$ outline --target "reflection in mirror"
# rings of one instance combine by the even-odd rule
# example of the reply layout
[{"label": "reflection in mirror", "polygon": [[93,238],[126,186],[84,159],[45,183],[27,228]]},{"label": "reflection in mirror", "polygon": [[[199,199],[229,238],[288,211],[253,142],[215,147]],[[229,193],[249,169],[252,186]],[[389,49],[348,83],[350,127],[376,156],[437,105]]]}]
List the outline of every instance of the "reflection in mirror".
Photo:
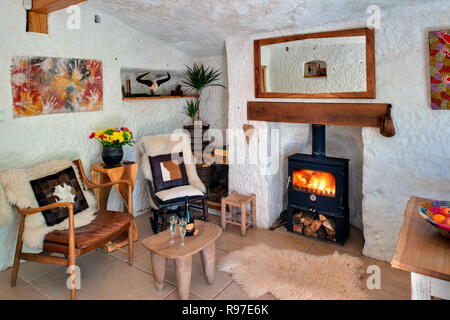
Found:
[{"label": "reflection in mirror", "polygon": [[261,92],[286,93],[331,93],[354,92],[367,92],[366,51],[366,36],[350,36],[348,37],[314,38],[266,45],[260,46],[261,86]]}]

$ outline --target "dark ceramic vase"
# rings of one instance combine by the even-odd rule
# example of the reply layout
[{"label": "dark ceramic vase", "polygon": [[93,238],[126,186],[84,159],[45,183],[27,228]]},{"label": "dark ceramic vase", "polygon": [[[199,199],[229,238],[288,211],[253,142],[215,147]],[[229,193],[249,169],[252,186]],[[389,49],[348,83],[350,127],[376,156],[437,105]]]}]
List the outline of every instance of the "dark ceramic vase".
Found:
[{"label": "dark ceramic vase", "polygon": [[109,165],[118,164],[120,163],[123,157],[123,151],[122,147],[108,147],[104,146],[103,149],[102,154],[102,158],[105,164]]}]

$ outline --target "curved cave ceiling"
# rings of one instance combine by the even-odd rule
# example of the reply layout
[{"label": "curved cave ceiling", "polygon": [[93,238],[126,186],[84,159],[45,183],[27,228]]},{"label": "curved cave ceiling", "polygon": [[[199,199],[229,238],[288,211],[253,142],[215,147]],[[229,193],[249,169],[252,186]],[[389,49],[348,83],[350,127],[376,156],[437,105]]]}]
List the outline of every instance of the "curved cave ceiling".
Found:
[{"label": "curved cave ceiling", "polygon": [[215,56],[224,54],[225,39],[235,36],[243,36],[258,33],[301,28],[309,29],[316,28],[328,23],[337,23],[352,20],[360,20],[363,25],[368,16],[366,12],[369,5],[379,5],[382,15],[384,10],[419,5],[423,6],[429,3],[444,3],[449,0],[275,0],[88,0],[89,6],[115,17],[136,30],[161,40],[168,45],[192,57],[204,57]]}]

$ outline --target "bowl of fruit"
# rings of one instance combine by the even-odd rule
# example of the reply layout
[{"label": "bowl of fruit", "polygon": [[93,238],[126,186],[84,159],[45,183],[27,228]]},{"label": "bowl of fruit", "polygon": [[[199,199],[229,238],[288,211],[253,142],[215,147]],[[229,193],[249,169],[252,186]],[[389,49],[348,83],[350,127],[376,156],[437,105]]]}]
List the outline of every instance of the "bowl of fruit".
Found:
[{"label": "bowl of fruit", "polygon": [[424,203],[419,206],[419,212],[421,216],[425,219],[438,230],[441,234],[450,239],[450,201],[429,201]]}]

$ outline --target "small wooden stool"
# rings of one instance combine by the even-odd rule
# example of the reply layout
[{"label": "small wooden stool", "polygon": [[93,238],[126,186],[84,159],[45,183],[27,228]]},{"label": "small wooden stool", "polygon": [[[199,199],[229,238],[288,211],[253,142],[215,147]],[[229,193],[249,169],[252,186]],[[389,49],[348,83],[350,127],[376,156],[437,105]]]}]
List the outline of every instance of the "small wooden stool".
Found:
[{"label": "small wooden stool", "polygon": [[[248,195],[244,195],[233,192],[229,196],[221,198],[221,221],[222,229],[226,229],[226,224],[229,223],[239,226],[241,226],[241,232],[242,236],[246,236],[246,229],[251,225],[256,228],[256,198],[255,194]],[[251,202],[251,223],[246,224],[247,212],[247,204]],[[233,220],[226,220],[226,205],[229,205],[233,214]],[[241,221],[239,224],[237,221],[237,208],[241,208]]]}]

